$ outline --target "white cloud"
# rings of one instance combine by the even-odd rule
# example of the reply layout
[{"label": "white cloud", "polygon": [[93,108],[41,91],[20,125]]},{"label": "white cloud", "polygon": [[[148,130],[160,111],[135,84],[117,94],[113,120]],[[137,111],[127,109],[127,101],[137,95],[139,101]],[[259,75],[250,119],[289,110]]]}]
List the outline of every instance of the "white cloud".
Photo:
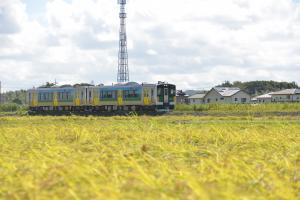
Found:
[{"label": "white cloud", "polygon": [[[181,88],[208,88],[226,80],[248,80],[269,79],[299,82],[300,62],[300,5],[290,0],[191,0],[182,1],[176,0],[130,0],[127,5],[128,17],[128,26],[129,64],[131,80],[142,82],[155,82],[159,80],[164,80],[175,83]],[[32,13],[27,13],[25,4],[20,0],[0,0],[0,78],[3,82],[16,88],[27,87],[56,79],[61,83],[89,82],[93,80],[97,83],[110,83],[115,81],[117,69],[118,35],[118,28],[119,24],[118,13],[119,8],[115,1],[107,0],[74,0],[70,1],[56,0],[48,1],[43,19],[36,19]]]}]

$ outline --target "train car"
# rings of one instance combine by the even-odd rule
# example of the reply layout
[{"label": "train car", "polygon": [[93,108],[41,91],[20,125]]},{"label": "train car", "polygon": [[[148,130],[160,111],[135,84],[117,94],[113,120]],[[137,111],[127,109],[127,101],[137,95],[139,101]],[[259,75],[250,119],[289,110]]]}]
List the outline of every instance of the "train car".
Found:
[{"label": "train car", "polygon": [[84,86],[80,85],[44,88],[39,88],[28,90],[27,95],[27,100],[31,112],[82,112],[95,113],[121,111],[125,112],[132,111],[153,111],[157,112],[174,110],[175,106],[176,85],[160,82],[157,84],[145,84],[147,83],[140,84],[133,82],[124,84],[117,84],[109,86],[100,85],[98,86],[88,85]]}]

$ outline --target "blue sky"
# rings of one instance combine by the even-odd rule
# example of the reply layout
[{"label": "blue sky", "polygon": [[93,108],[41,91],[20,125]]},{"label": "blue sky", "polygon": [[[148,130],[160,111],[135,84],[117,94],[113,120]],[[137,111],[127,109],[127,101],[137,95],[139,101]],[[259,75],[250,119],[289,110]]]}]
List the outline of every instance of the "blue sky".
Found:
[{"label": "blue sky", "polygon": [[[207,89],[226,80],[235,81],[265,80],[292,81],[300,82],[300,16],[300,8],[299,1],[291,0],[221,0],[188,0],[184,1],[176,0],[130,0],[127,5],[128,17],[128,44],[130,76],[132,81],[148,82],[166,81],[176,83],[181,89]],[[0,0],[0,77],[6,90],[37,86],[47,81],[57,80],[60,84],[82,82],[90,82],[110,84],[116,81],[117,65],[119,16],[119,8],[115,0]]]},{"label": "blue sky", "polygon": [[46,6],[47,0],[24,0],[25,5],[26,3],[28,14],[32,13],[30,14],[37,13],[41,13],[45,11],[46,10]]}]

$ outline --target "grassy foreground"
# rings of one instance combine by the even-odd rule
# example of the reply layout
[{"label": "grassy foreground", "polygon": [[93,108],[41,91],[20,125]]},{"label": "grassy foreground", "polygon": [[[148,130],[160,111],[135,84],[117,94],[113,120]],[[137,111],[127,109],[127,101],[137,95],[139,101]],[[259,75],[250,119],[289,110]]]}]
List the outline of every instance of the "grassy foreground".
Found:
[{"label": "grassy foreground", "polygon": [[8,117],[0,118],[0,199],[157,199],[299,199],[300,195],[300,117],[286,117],[282,118],[274,117],[255,118],[250,116],[246,117],[218,117],[167,116],[163,117]]}]

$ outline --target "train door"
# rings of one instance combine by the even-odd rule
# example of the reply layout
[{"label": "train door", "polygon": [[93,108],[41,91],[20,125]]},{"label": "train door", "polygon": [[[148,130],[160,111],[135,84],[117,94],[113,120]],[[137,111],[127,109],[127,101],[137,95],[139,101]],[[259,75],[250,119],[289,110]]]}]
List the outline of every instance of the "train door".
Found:
[{"label": "train door", "polygon": [[155,103],[155,97],[154,90],[155,92],[154,88],[151,88],[151,104]]},{"label": "train door", "polygon": [[123,94],[122,90],[118,90],[117,93],[117,100],[118,106],[122,106],[123,104]]},{"label": "train door", "polygon": [[30,106],[33,107],[37,107],[38,105],[38,94],[36,90],[31,90],[33,91],[29,91],[28,98],[29,102],[28,100]]},{"label": "train door", "polygon": [[59,103],[58,102],[58,92],[54,91],[56,92],[53,92],[53,106],[56,107],[57,107]]},{"label": "train door", "polygon": [[86,99],[87,101],[86,94],[86,89],[82,87],[80,89],[79,87],[80,99],[80,104],[81,106],[86,105]]},{"label": "train door", "polygon": [[86,91],[86,104],[91,105],[93,104],[93,89],[91,88],[87,88],[85,89]]},{"label": "train door", "polygon": [[164,88],[164,103],[169,103],[169,89],[168,88]]},{"label": "train door", "polygon": [[143,102],[145,106],[148,106],[150,104],[149,93],[149,88],[144,88],[143,91]]},{"label": "train door", "polygon": [[100,103],[99,97],[100,93],[99,92],[99,88],[93,88],[92,91],[92,102],[93,106],[98,106]]},{"label": "train door", "polygon": [[75,98],[74,102],[75,106],[80,106],[81,102],[81,97],[80,99],[81,95],[80,97],[81,93],[81,92],[79,88],[75,88],[75,93],[74,100]]},{"label": "train door", "polygon": [[31,108],[33,106],[32,103],[33,92],[32,91],[28,91],[26,97],[26,102]]}]

